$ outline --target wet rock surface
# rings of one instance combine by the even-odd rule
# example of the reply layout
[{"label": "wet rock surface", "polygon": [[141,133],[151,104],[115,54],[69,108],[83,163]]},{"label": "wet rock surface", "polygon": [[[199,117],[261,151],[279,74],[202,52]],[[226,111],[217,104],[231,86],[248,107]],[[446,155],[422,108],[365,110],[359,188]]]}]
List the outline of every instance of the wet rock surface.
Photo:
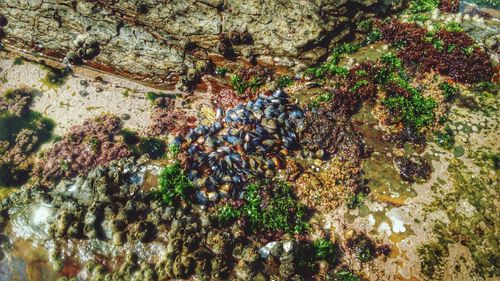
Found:
[{"label": "wet rock surface", "polygon": [[286,2],[270,1],[263,3],[256,1],[215,1],[201,2],[197,1],[177,2],[149,1],[39,1],[16,0],[0,2],[0,6],[3,16],[2,29],[6,37],[4,43],[10,46],[34,49],[59,58],[66,58],[74,63],[84,61],[96,67],[128,75],[135,78],[146,78],[158,84],[173,84],[172,79],[179,75],[178,67],[183,64],[188,68],[195,68],[196,61],[211,57],[242,58],[251,62],[254,58],[266,64],[292,67],[313,62],[326,53],[327,45],[337,42],[347,35],[352,24],[360,20],[398,7],[399,1],[357,1],[350,0],[309,2],[297,1]]}]

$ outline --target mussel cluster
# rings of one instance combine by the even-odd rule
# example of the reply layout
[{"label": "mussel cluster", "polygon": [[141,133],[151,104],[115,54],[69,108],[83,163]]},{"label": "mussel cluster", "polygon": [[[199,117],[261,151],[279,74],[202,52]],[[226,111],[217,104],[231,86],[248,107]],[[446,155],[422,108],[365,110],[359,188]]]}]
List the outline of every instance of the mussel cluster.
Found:
[{"label": "mussel cluster", "polygon": [[264,175],[272,178],[276,169],[282,168],[283,162],[283,157],[298,146],[298,131],[302,126],[304,114],[302,110],[290,102],[288,97],[281,89],[268,96],[262,95],[258,98],[237,106],[224,112],[218,108],[216,117],[217,121],[210,125],[200,125],[193,129],[182,139],[177,139],[178,144],[182,145],[186,148],[189,157],[187,167],[188,177],[200,191],[197,194],[198,200],[203,204],[217,200],[220,196],[237,198],[239,194],[238,186],[242,185],[252,176]]}]

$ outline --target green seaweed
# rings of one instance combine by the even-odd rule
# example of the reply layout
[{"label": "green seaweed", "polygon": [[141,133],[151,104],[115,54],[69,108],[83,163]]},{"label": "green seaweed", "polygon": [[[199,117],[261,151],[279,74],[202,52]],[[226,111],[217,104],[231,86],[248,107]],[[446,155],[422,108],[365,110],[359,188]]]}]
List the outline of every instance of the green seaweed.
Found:
[{"label": "green seaweed", "polygon": [[293,83],[293,79],[292,77],[287,75],[283,75],[278,77],[277,82],[278,88],[282,89],[287,87]]},{"label": "green seaweed", "polygon": [[224,205],[216,210],[215,214],[219,221],[226,223],[241,217],[248,221],[250,231],[283,231],[289,233],[303,233],[308,227],[306,220],[306,210],[305,206],[297,202],[292,193],[291,186],[285,183],[266,180],[267,181],[253,183],[248,185],[243,199],[243,203],[239,208],[234,208],[228,205]]},{"label": "green seaweed", "polygon": [[24,59],[21,57],[16,57],[13,62],[13,65],[22,65],[24,63]]},{"label": "green seaweed", "polygon": [[174,99],[178,97],[180,95],[178,94],[162,93],[152,92],[154,91],[150,91],[146,93],[146,99],[147,99],[152,103],[153,103],[159,98],[167,98]]},{"label": "green seaweed", "polygon": [[459,23],[455,22],[452,21],[444,25],[442,28],[447,31],[452,32],[462,32],[463,30],[463,28]]},{"label": "green seaweed", "polygon": [[442,279],[444,272],[444,257],[448,256],[448,249],[443,245],[437,242],[431,242],[433,243],[424,244],[418,247],[417,251],[421,262],[421,272],[426,278],[434,280],[438,280]]},{"label": "green seaweed", "polygon": [[380,30],[379,29],[375,29],[371,31],[370,31],[367,36],[366,40],[367,44],[371,44],[381,40],[382,39],[382,35]]},{"label": "green seaweed", "polygon": [[317,67],[311,67],[305,70],[304,74],[313,78],[323,78],[327,73],[331,75],[340,75],[345,76],[348,74],[348,70],[343,67],[339,67],[338,64],[342,56],[342,55],[355,53],[362,46],[355,44],[347,43],[343,43],[334,47],[328,59]]},{"label": "green seaweed", "polygon": [[382,100],[382,104],[387,107],[389,111],[395,118],[397,122],[401,121],[405,127],[418,130],[422,129],[424,127],[431,125],[435,122],[435,114],[434,110],[438,106],[434,99],[423,97],[419,92],[418,94],[414,94],[410,97],[398,96],[391,96]]},{"label": "green seaweed", "polygon": [[221,77],[225,77],[227,73],[229,73],[230,70],[228,68],[224,67],[217,67],[215,70],[215,74]]},{"label": "green seaweed", "polygon": [[444,82],[440,84],[439,87],[441,89],[442,93],[446,100],[450,100],[454,98],[459,92],[457,88],[453,86],[446,82]]},{"label": "green seaweed", "polygon": [[328,262],[333,263],[334,260],[335,262],[335,252],[334,243],[327,239],[325,239],[321,238],[313,242],[313,247],[315,255],[315,259],[319,261],[320,260],[324,260]]},{"label": "green seaweed", "polygon": [[174,158],[180,153],[181,149],[181,147],[177,144],[173,143],[168,146],[168,152],[170,156],[170,157]]},{"label": "green seaweed", "polygon": [[439,7],[439,0],[414,0],[410,2],[409,12],[412,13],[422,13],[431,11]]},{"label": "green seaweed", "polygon": [[68,77],[72,72],[71,68],[67,67],[63,68],[58,68],[50,66],[46,64],[41,64],[41,67],[47,71],[47,72],[45,76],[42,80],[43,84],[50,88],[58,88],[63,85],[64,85]]},{"label": "green seaweed", "polygon": [[327,92],[323,92],[314,97],[309,103],[308,105],[309,109],[319,108],[321,105],[329,102],[333,99],[334,95],[333,93]]},{"label": "green seaweed", "polygon": [[225,224],[231,222],[235,220],[241,216],[241,210],[238,209],[228,204],[225,204],[218,207],[215,212],[215,215],[220,224]]},{"label": "green seaweed", "polygon": [[347,206],[349,209],[353,209],[361,206],[366,198],[366,193],[362,191],[360,191],[354,194],[350,194],[347,199]]},{"label": "green seaweed", "polygon": [[253,77],[247,82],[243,81],[243,80],[239,75],[235,74],[232,74],[230,78],[230,82],[233,88],[236,92],[239,95],[243,94],[247,89],[251,89],[254,92],[258,90],[263,83],[260,77]]},{"label": "green seaweed", "polygon": [[336,272],[333,272],[329,273],[326,280],[331,281],[361,281],[361,278],[356,275],[352,272],[346,269],[341,269]]},{"label": "green seaweed", "polygon": [[179,163],[175,163],[165,166],[161,171],[158,177],[158,181],[159,185],[157,189],[153,193],[155,197],[162,200],[166,204],[170,206],[173,205],[178,205],[182,200],[186,201],[189,197],[190,193],[193,189],[193,185],[186,176]]}]

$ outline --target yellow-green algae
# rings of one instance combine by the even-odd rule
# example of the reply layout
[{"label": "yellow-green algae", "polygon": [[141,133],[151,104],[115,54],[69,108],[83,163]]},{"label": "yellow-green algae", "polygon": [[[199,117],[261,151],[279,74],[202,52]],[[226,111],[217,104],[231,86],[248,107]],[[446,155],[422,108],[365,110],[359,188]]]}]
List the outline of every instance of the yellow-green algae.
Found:
[{"label": "yellow-green algae", "polygon": [[500,244],[500,215],[498,211],[498,204],[500,200],[499,185],[498,152],[483,149],[472,153],[475,163],[479,165],[479,171],[475,172],[466,166],[463,161],[456,158],[451,158],[448,170],[451,176],[453,190],[449,193],[436,197],[433,203],[429,205],[428,211],[444,210],[450,223],[439,222],[435,223],[434,230],[438,240],[422,245],[418,250],[421,260],[422,272],[428,279],[440,279],[444,273],[444,259],[449,255],[448,246],[455,243],[459,243],[469,249],[476,268],[475,272],[482,277],[491,277],[500,275],[500,255],[498,251]]}]

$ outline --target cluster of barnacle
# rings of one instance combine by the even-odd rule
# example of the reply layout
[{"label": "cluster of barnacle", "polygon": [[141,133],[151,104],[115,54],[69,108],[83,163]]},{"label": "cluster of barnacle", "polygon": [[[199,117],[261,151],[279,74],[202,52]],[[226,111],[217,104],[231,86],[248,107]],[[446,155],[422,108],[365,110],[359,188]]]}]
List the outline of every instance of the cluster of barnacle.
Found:
[{"label": "cluster of barnacle", "polygon": [[253,43],[253,39],[251,35],[248,31],[239,32],[234,30],[227,33],[223,33],[219,34],[219,41],[217,45],[217,50],[223,57],[231,59],[235,57],[235,53],[233,45],[248,45]]},{"label": "cluster of barnacle", "polygon": [[97,56],[100,52],[99,42],[97,39],[85,34],[83,34],[78,36],[72,43],[72,47],[70,51],[66,55],[66,59],[71,63],[77,64],[81,64],[85,60],[90,60]]},{"label": "cluster of barnacle", "polygon": [[456,81],[467,83],[474,83],[484,81],[490,81],[493,75],[493,68],[487,54],[479,48],[474,46],[473,41],[470,36],[463,32],[448,31],[442,29],[434,33],[430,33],[425,29],[413,23],[404,23],[397,20],[393,20],[386,24],[382,24],[380,28],[383,36],[383,40],[394,45],[401,45],[398,55],[406,64],[406,65],[419,71],[424,71],[435,70],[441,74],[449,76]]},{"label": "cluster of barnacle", "polygon": [[331,156],[337,154],[347,154],[343,155],[351,161],[362,158],[366,154],[363,139],[353,129],[351,124],[346,117],[339,113],[328,109],[319,109],[315,111],[307,111],[305,114],[304,130],[300,133],[301,143],[304,147],[307,147],[307,151],[314,152],[315,156],[321,159],[327,159]]},{"label": "cluster of barnacle", "polygon": [[[93,280],[159,280],[175,278],[187,279],[194,276],[201,280],[224,280],[234,278],[245,280],[269,280],[269,278],[298,278],[302,276],[310,276],[318,272],[318,262],[323,261],[332,264],[335,260],[334,243],[323,238],[314,242],[285,238],[273,241],[262,247],[262,242],[249,235],[239,221],[221,227],[208,212],[200,212],[195,208],[166,206],[141,190],[140,182],[146,162],[136,161],[130,158],[112,161],[108,167],[95,168],[85,176],[63,181],[49,189],[36,185],[24,188],[0,203],[0,219],[2,228],[9,223],[30,227],[29,223],[24,224],[24,220],[30,220],[31,216],[49,209],[50,216],[40,224],[48,224],[47,232],[43,231],[38,234],[56,242],[68,237],[74,240],[73,247],[84,247],[81,241],[97,240],[117,246],[132,245],[138,249],[149,246],[140,243],[152,243],[165,249],[164,254],[157,259],[146,256],[141,250],[129,252],[116,271],[108,271],[105,266],[95,261],[89,262],[83,270]],[[56,247],[51,256],[59,269],[64,265],[65,254]]]},{"label": "cluster of barnacle", "polygon": [[37,164],[35,168],[35,174],[47,180],[59,179],[63,177],[71,177],[85,174],[95,167],[108,164],[112,160],[130,156],[133,154],[124,142],[116,138],[121,129],[121,123],[120,119],[112,115],[104,114],[95,118],[88,119],[81,125],[73,126],[65,136],[51,148],[45,152],[42,158]]},{"label": "cluster of barnacle", "polygon": [[422,157],[413,157],[411,158],[403,156],[399,156],[394,158],[394,163],[402,179],[411,183],[416,181],[420,179],[426,180],[430,178],[431,171],[431,167],[429,163]]}]

